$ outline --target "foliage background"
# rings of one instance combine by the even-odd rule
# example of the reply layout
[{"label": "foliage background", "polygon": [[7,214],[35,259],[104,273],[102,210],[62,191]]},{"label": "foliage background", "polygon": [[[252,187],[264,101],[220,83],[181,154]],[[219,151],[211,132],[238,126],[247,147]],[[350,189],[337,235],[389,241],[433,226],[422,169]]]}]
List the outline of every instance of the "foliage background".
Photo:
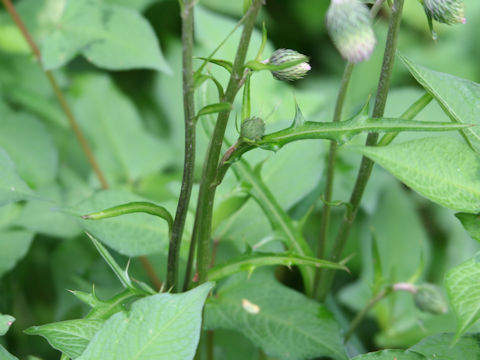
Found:
[{"label": "foliage background", "polygon": [[[180,73],[180,23],[177,0],[104,0],[141,11],[154,29],[173,75],[150,70],[108,71],[95,67],[84,58],[78,57],[56,73],[113,187],[168,204],[174,209],[182,170],[183,124]],[[0,340],[7,349],[21,358],[31,353],[48,360],[58,355],[43,338],[21,333],[29,326],[82,316],[86,310],[66,289],[91,290],[92,282],[99,297],[107,297],[119,290],[119,284],[73,218],[37,202],[23,202],[0,207],[0,313],[13,314],[17,320],[8,334]],[[480,247],[466,233],[450,211],[425,200],[402,185],[377,166],[363,202],[361,213],[345,254],[357,254],[349,264],[352,274],[343,274],[335,295],[342,305],[337,314],[346,317],[359,310],[369,297],[367,284],[371,276],[370,229],[372,225],[380,246],[385,276],[395,281],[406,280],[417,270],[423,256],[425,266],[422,279],[441,284],[446,270],[469,258]],[[11,149],[21,158],[31,158],[24,171],[31,174],[29,185],[58,204],[71,207],[89,196],[98,185],[66,124],[46,80],[14,25],[2,7],[0,11],[0,146],[12,141]],[[343,63],[326,34],[323,18],[329,2],[324,0],[269,0],[261,16],[266,23],[271,43],[267,49],[292,48],[310,56],[313,71],[293,87],[271,81],[269,74],[259,74],[253,89],[253,107],[267,120],[267,130],[275,129],[294,118],[294,95],[306,117],[330,122]],[[416,1],[406,1],[399,46],[401,53],[430,68],[480,82],[480,38],[478,32],[480,5],[477,0],[466,0],[468,24],[454,27],[438,26],[439,40],[431,40],[424,14]],[[318,232],[321,204],[318,200],[322,187],[322,171],[328,143],[305,142],[279,152],[272,162],[272,154],[251,155],[250,162],[268,157],[263,176],[280,202],[294,218],[301,219],[313,205],[306,227],[307,238],[313,245]],[[363,339],[369,350],[385,346],[410,346],[428,334],[456,330],[453,314],[432,317],[418,313],[407,295],[399,295],[379,306],[370,320],[364,323]],[[221,260],[271,235],[268,223],[257,206],[249,203],[230,221],[219,223],[215,235],[221,242],[217,258]],[[242,1],[201,0],[196,15],[197,55],[206,55],[217,45],[242,14]],[[358,111],[375,89],[382,57],[387,24],[382,16],[375,27],[379,43],[371,60],[355,68],[344,118]],[[21,0],[14,3],[40,45],[52,31],[63,1],[54,0]],[[401,62],[397,61],[386,115],[397,116],[423,93]],[[360,157],[341,151],[334,199],[347,199]],[[18,139],[3,139],[1,129],[12,125],[6,121],[5,103],[33,123],[19,130]],[[437,104],[433,103],[418,117],[423,120],[449,121]],[[166,255],[162,253],[149,256],[160,276],[164,278]],[[226,199],[237,189],[231,176],[221,188],[218,200]],[[297,272],[283,271],[283,282],[297,289],[301,287]],[[137,260],[132,260],[131,276],[147,281],[147,277]],[[232,39],[217,57],[232,58],[236,42]],[[217,337],[219,344],[231,344],[233,333],[219,330]],[[206,140],[200,134],[197,173],[198,180]],[[248,340],[235,335],[236,343],[254,351]],[[9,250],[19,253],[17,264],[7,262]],[[201,104],[212,95],[207,88],[196,101]],[[238,354],[234,347],[222,358],[235,359]],[[252,47],[254,53],[260,40],[257,32]],[[116,254],[119,262],[126,264],[128,257]],[[227,78],[219,69],[211,68],[217,76]],[[341,218],[339,209],[334,212],[334,223]],[[420,136],[401,134],[402,140]],[[233,140],[236,131],[233,125],[229,132]],[[216,349],[221,355],[229,347]]]}]

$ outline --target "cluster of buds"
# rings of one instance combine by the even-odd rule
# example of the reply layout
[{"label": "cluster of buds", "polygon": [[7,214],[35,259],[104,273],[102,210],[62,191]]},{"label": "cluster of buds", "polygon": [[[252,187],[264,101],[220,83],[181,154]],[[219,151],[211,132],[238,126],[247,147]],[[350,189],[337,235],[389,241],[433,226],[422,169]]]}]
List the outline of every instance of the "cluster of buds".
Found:
[{"label": "cluster of buds", "polygon": [[462,0],[420,0],[423,5],[426,14],[429,19],[433,19],[440,23],[444,23],[450,25],[461,23],[466,23],[465,13],[465,9],[464,4]]},{"label": "cluster of buds", "polygon": [[[307,60],[300,63],[281,70],[272,70],[271,72],[274,77],[275,78],[282,81],[292,81],[297,80],[303,78],[306,74],[311,68]],[[267,63],[273,65],[280,66],[284,64],[307,59],[306,56],[294,50],[288,49],[278,49],[273,52]]]},{"label": "cluster of buds", "polygon": [[376,40],[372,25],[372,18],[369,10],[367,6],[358,0],[331,0],[326,16],[326,24],[329,34],[342,57],[350,62],[355,63],[361,62],[369,59],[376,45]]}]

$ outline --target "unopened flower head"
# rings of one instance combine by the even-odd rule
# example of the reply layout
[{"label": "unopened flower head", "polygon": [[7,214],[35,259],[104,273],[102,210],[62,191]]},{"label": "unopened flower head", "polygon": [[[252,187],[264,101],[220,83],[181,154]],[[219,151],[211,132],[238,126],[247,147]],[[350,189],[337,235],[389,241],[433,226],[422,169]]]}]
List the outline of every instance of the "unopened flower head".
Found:
[{"label": "unopened flower head", "polygon": [[376,45],[376,40],[372,25],[372,19],[368,7],[358,0],[331,0],[330,6],[326,15],[326,25],[330,36],[341,55],[347,60],[353,63],[361,62],[369,59]]},{"label": "unopened flower head", "polygon": [[252,118],[245,119],[242,123],[241,128],[241,132],[240,136],[245,139],[253,141],[259,141],[265,133],[265,123],[261,118],[257,117],[250,117]]},{"label": "unopened flower head", "polygon": [[452,25],[460,23],[466,23],[465,13],[465,9],[464,5],[463,0],[422,0],[425,11],[428,16],[441,23]]},{"label": "unopened flower head", "polygon": [[442,314],[447,312],[447,305],[442,294],[440,290],[437,286],[427,283],[418,286],[415,294],[414,295],[414,300],[416,307],[422,311],[427,312],[434,314]]},{"label": "unopened flower head", "polygon": [[[303,78],[306,74],[311,68],[307,61],[304,61],[300,63],[289,67],[284,69],[272,71],[272,75],[277,79],[283,81],[292,81],[297,80]],[[294,50],[288,49],[278,49],[274,51],[268,61],[268,63],[275,65],[282,65],[286,63],[289,63],[302,60],[308,60],[306,56]]]}]

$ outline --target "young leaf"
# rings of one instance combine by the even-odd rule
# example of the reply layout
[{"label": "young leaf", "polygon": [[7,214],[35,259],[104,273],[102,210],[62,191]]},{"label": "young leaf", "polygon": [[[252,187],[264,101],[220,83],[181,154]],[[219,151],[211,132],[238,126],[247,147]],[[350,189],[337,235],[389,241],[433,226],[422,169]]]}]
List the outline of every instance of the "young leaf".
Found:
[{"label": "young leaf", "polygon": [[214,284],[206,283],[188,292],[180,294],[159,294],[147,297],[134,302],[128,314],[122,312],[114,315],[104,324],[91,341],[79,360],[94,360],[98,359],[109,360],[152,359],[156,358],[167,359],[193,359],[199,339],[203,305],[207,296]]},{"label": "young leaf", "polygon": [[243,276],[239,276],[234,283],[230,282],[226,284],[207,303],[205,309],[205,326],[209,329],[223,328],[239,331],[264,351],[267,355],[284,359],[308,359],[325,356],[340,360],[347,359],[342,342],[339,328],[330,312],[322,305],[293,290],[282,285],[275,280],[272,274],[265,272],[257,272],[248,280]]},{"label": "young leaf", "polygon": [[462,224],[465,229],[473,239],[480,242],[480,215],[478,214],[458,213],[454,215],[460,220]]},{"label": "young leaf", "polygon": [[[480,85],[471,81],[456,77],[452,75],[434,71],[415,63],[407,58],[399,55],[417,81],[436,99],[450,118],[457,123],[480,125]],[[473,148],[478,152],[480,149],[480,126],[474,126],[463,130]]]},{"label": "young leaf", "polygon": [[465,144],[455,139],[446,137],[430,137],[384,147],[359,147],[354,149],[378,163],[411,188],[427,198],[446,207],[459,211],[475,213],[480,211],[480,179],[478,175],[480,171],[480,161],[478,156]]},{"label": "young leaf", "polygon": [[399,360],[429,360],[424,356],[413,351],[405,350],[381,350],[383,351],[374,352],[366,354],[356,356],[351,360],[394,360],[392,359]]},{"label": "young leaf", "polygon": [[227,70],[230,74],[234,65],[229,61],[220,59],[216,59],[201,57],[197,57],[197,59],[203,60],[203,61],[212,63],[213,64],[220,66]]},{"label": "young leaf", "polygon": [[450,302],[453,308],[458,320],[456,337],[457,339],[464,334],[467,329],[480,319],[480,254],[477,254],[475,257],[448,271],[445,278],[445,284]]},{"label": "young leaf", "polygon": [[198,112],[196,116],[197,120],[200,116],[211,114],[227,111],[231,111],[231,104],[227,103],[221,103],[210,104],[205,106],[201,109]]},{"label": "young leaf", "polygon": [[236,273],[244,271],[253,272],[254,269],[258,267],[276,265],[283,265],[288,266],[297,265],[310,266],[316,268],[326,268],[349,271],[344,265],[328,261],[315,258],[286,253],[285,254],[271,253],[253,253],[251,254],[246,254],[230,260],[226,263],[217,265],[212,268],[208,271],[208,279],[212,281],[216,281],[220,279]]},{"label": "young leaf", "polygon": [[33,232],[22,230],[15,230],[0,230],[0,277],[15,266],[18,261],[26,255],[34,236]]},{"label": "young leaf", "polygon": [[480,353],[480,334],[469,334],[462,336],[453,346],[452,343],[454,340],[454,334],[444,333],[431,336],[424,339],[409,349],[423,355],[428,359],[443,359],[447,360],[468,359],[475,359],[479,357]]},{"label": "young leaf", "polygon": [[62,66],[79,54],[84,55],[87,60],[100,67],[112,70],[123,70],[137,68],[146,68],[153,69],[170,74],[171,70],[164,58],[159,47],[155,34],[149,23],[136,11],[124,7],[116,6],[85,0],[79,0],[72,2],[67,2],[64,12],[54,32],[44,41],[42,51],[42,60],[46,69],[55,69]]},{"label": "young leaf", "polygon": [[97,319],[75,319],[38,326],[33,326],[23,331],[29,335],[38,335],[44,337],[52,347],[64,353],[73,359],[77,358],[83,353],[91,339],[100,329],[105,322],[105,320]]},{"label": "young leaf", "polygon": [[16,201],[28,199],[34,197],[34,193],[27,185],[19,175],[16,170],[15,165],[6,152],[0,147],[0,173],[2,174],[0,177],[0,206]]},{"label": "young leaf", "polygon": [[10,315],[6,315],[0,314],[0,336],[1,336],[5,335],[15,320],[15,318],[14,317]]}]

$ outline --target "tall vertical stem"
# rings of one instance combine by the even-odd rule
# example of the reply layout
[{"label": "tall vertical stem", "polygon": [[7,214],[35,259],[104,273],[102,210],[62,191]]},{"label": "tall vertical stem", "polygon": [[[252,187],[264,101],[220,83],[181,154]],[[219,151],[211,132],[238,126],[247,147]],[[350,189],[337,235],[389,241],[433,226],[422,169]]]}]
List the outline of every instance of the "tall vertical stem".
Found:
[{"label": "tall vertical stem", "polygon": [[[388,95],[390,81],[393,68],[403,7],[405,0],[394,0],[383,61],[372,117],[377,118],[383,116]],[[346,211],[341,225],[333,246],[330,256],[330,261],[338,261],[348,238],[350,231],[359,208],[360,202],[369,179],[374,163],[369,159],[363,156],[355,185],[351,195],[350,202],[352,206],[351,211]],[[319,296],[320,300],[324,300],[331,286],[334,276],[334,271],[327,270],[322,273],[319,291]],[[378,133],[370,133],[367,137],[366,146],[376,145],[378,138]]]},{"label": "tall vertical stem", "polygon": [[[208,147],[203,169],[196,214],[191,246],[193,250],[198,243],[197,259],[198,273],[198,277],[200,284],[206,280],[207,272],[210,261],[210,243],[211,227],[213,206],[216,188],[215,178],[221,149],[225,132],[229,117],[230,111],[220,112]],[[244,26],[233,65],[229,82],[224,97],[221,101],[232,104],[238,91],[239,91],[244,74],[244,65],[248,48],[256,19],[264,0],[254,0],[251,5],[245,16]],[[191,266],[187,269],[186,282],[190,281]]]},{"label": "tall vertical stem", "polygon": [[194,95],[193,51],[194,35],[194,10],[195,0],[185,0],[182,12],[182,53],[183,97],[184,111],[185,133],[184,169],[181,190],[171,235],[169,247],[167,270],[167,288],[171,288],[174,292],[177,288],[179,252],[192,189],[194,172],[196,144],[195,137],[196,137],[195,118]]}]

